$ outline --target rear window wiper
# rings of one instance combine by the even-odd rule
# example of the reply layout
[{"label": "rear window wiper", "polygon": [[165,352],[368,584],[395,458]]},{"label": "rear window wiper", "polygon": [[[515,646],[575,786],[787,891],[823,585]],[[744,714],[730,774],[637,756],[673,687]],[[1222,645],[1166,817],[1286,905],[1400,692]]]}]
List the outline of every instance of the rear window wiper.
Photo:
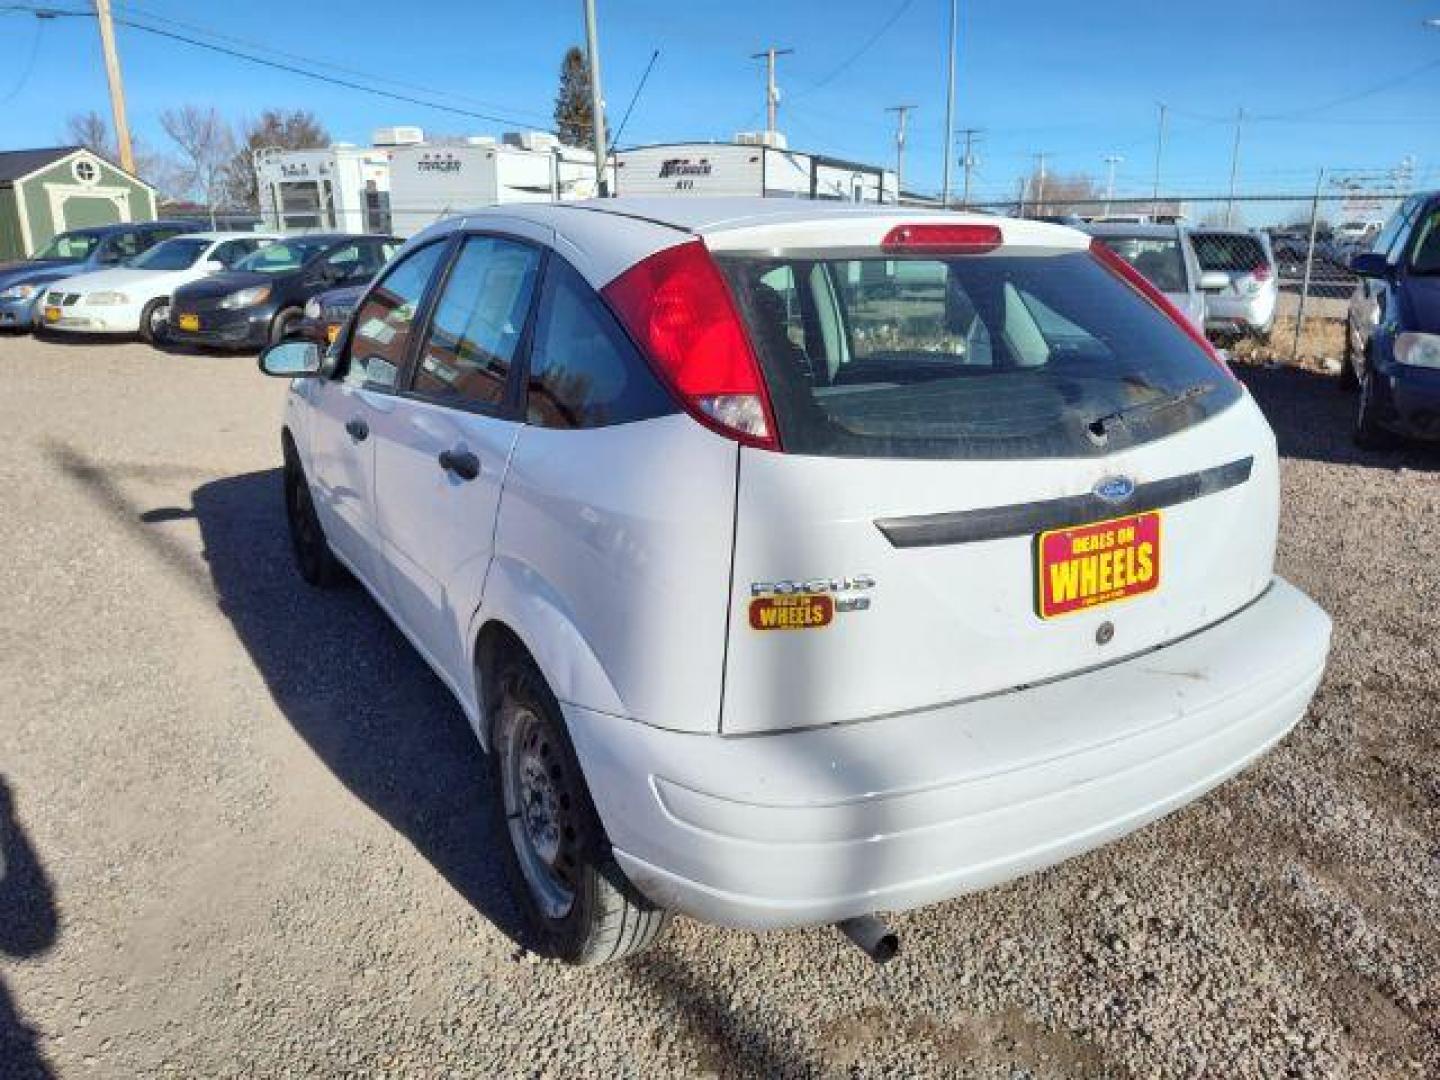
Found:
[{"label": "rear window wiper", "polygon": [[1103,442],[1108,437],[1110,424],[1117,422],[1122,423],[1134,416],[1170,408],[1185,403],[1213,392],[1218,385],[1213,382],[1201,382],[1172,393],[1166,394],[1095,417],[1086,423],[1086,428],[1093,439]]}]

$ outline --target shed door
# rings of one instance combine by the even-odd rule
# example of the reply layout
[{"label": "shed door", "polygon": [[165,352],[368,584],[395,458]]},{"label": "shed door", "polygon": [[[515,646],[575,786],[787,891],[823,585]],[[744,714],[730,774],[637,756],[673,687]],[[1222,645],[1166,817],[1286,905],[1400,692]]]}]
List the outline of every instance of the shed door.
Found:
[{"label": "shed door", "polygon": [[118,206],[111,198],[76,195],[72,195],[64,199],[61,205],[62,220],[56,222],[56,232],[120,223],[121,219]]}]

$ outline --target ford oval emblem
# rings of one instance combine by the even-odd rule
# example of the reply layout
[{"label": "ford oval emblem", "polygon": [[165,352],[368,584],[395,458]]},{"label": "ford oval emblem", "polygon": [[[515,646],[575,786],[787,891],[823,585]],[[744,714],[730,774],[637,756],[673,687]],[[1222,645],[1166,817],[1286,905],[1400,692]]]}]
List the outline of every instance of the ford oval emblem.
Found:
[{"label": "ford oval emblem", "polygon": [[1123,503],[1132,497],[1136,489],[1134,481],[1128,477],[1116,475],[1104,478],[1097,482],[1092,489],[1095,495],[1106,502],[1114,504]]}]

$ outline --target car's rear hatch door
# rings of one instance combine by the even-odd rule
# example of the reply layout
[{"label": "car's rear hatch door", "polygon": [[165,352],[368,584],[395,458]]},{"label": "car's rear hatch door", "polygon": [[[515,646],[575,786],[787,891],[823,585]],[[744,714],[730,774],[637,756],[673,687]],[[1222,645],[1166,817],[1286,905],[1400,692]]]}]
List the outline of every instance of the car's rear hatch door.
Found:
[{"label": "car's rear hatch door", "polygon": [[[839,260],[752,251],[720,258],[763,358],[785,450],[741,450],[722,731],[746,733],[855,721],[1003,692],[1145,652],[1216,622],[1256,597],[1270,581],[1276,524],[1274,439],[1248,396],[1173,324],[1112,277],[1102,282],[1067,253],[1005,250],[965,258],[993,261],[978,274],[973,261],[952,274],[944,265],[857,265],[855,249]],[[1050,280],[1074,272],[1068,298]]]}]

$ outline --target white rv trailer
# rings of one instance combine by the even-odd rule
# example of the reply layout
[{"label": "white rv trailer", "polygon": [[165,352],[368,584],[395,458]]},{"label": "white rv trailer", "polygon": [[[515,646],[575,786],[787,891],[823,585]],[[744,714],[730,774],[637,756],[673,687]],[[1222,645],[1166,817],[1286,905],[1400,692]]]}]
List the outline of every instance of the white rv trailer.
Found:
[{"label": "white rv trailer", "polygon": [[389,149],[382,146],[364,148],[340,144],[321,149],[293,150],[270,148],[257,151],[254,158],[263,230],[286,232],[332,230],[352,232],[387,233],[390,229],[389,197],[390,183]]},{"label": "white rv trailer", "polygon": [[500,141],[487,137],[472,138],[458,145],[421,144],[395,148],[390,157],[390,200],[392,229],[398,235],[407,238],[435,221],[467,209],[517,202],[544,202],[588,198],[596,195],[594,154],[591,150],[561,145],[555,137],[544,133],[506,133]]},{"label": "white rv trailer", "polygon": [[653,145],[617,152],[615,195],[771,196],[871,203],[895,203],[898,195],[894,170],[786,148],[782,145],[766,145],[762,135],[739,135],[733,143],[703,142]]}]

